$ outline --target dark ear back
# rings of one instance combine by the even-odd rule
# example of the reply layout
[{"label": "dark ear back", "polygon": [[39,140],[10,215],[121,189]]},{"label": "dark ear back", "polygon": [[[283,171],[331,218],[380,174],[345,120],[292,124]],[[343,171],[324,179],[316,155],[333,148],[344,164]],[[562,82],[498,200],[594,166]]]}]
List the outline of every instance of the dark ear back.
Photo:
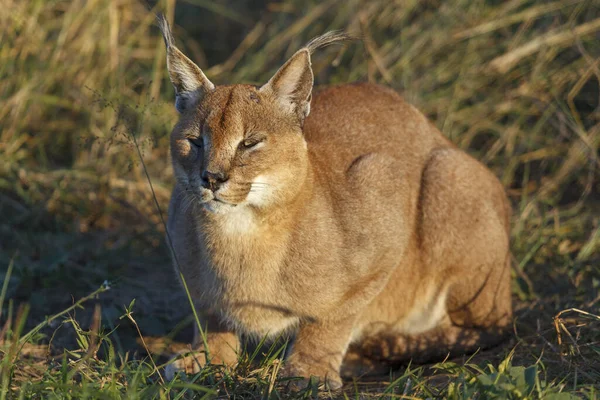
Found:
[{"label": "dark ear back", "polygon": [[158,24],[162,32],[167,51],[167,66],[170,78],[176,93],[176,100],[175,104],[176,108],[180,113],[195,105],[206,92],[214,90],[215,86],[207,78],[199,67],[187,57],[174,45],[174,41],[169,24],[164,15],[157,15]]},{"label": "dark ear back", "polygon": [[301,125],[310,111],[310,104],[314,79],[311,63],[311,54],[318,48],[353,38],[347,34],[333,31],[312,39],[308,44],[293,55],[260,90],[264,92],[273,94],[284,109],[289,110],[289,112],[296,114]]}]

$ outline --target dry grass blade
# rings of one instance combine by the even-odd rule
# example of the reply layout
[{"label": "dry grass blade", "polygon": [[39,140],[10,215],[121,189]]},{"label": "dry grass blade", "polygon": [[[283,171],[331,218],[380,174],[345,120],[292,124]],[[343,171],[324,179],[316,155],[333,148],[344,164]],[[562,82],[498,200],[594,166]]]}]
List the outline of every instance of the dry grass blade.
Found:
[{"label": "dry grass blade", "polygon": [[570,0],[566,1],[561,0],[546,4],[530,7],[521,12],[510,15],[509,16],[492,20],[472,28],[454,34],[454,39],[465,39],[489,33],[514,24],[520,22],[537,18],[561,9],[565,7],[580,3],[586,0]]},{"label": "dry grass blade", "polygon": [[262,50],[269,54],[277,53],[281,49],[293,38],[303,31],[308,26],[329,10],[339,0],[327,0],[312,8],[308,13],[282,32],[277,37],[272,39],[266,44]]},{"label": "dry grass blade", "polygon": [[565,321],[561,318],[564,314],[571,313],[576,313],[585,317],[593,320],[600,321],[600,316],[575,308],[570,308],[561,311],[554,316],[553,321],[557,336],[558,345],[562,350],[561,355],[567,355],[569,351],[565,348],[565,344],[562,337],[562,332],[568,337],[574,348],[577,353],[580,354],[580,350],[577,342],[568,329],[565,324]]},{"label": "dry grass blade", "polygon": [[153,373],[157,375],[160,381],[164,386],[165,382],[164,379],[154,360],[153,354],[150,350],[147,344],[136,320],[134,319],[130,310],[126,310],[126,317],[132,322],[136,329],[137,333],[150,360],[153,367]]},{"label": "dry grass blade", "polygon": [[381,75],[388,84],[392,82],[392,76],[386,68],[383,60],[379,53],[379,51],[374,44],[368,29],[368,19],[366,14],[362,13],[359,16],[362,33],[364,45]]},{"label": "dry grass blade", "polygon": [[492,60],[489,65],[492,69],[502,73],[506,73],[523,59],[541,50],[542,48],[551,46],[555,49],[559,49],[575,43],[578,38],[582,36],[588,35],[600,30],[600,18],[577,26],[573,28],[567,28],[556,33],[551,33],[535,38],[528,43]]},{"label": "dry grass blade", "polygon": [[266,29],[266,24],[262,22],[258,22],[255,26],[246,36],[244,39],[224,63],[214,66],[207,70],[207,75],[212,76],[216,76],[231,71],[246,53],[259,39],[264,33]]}]

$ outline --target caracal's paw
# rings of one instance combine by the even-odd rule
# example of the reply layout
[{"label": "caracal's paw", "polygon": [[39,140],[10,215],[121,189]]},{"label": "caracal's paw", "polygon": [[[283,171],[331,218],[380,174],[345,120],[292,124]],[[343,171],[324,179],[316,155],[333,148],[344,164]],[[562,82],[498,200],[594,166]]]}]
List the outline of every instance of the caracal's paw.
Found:
[{"label": "caracal's paw", "polygon": [[191,375],[199,373],[204,365],[206,364],[206,359],[204,351],[182,351],[178,355],[174,356],[165,368],[165,378],[170,381],[174,379],[176,375],[180,373],[182,374]]},{"label": "caracal's paw", "polygon": [[282,376],[292,378],[303,378],[290,381],[287,387],[295,392],[306,388],[310,381],[318,380],[320,389],[335,391],[341,389],[343,385],[342,379],[337,371],[330,367],[325,365],[308,365],[295,362],[287,362],[282,371]]}]

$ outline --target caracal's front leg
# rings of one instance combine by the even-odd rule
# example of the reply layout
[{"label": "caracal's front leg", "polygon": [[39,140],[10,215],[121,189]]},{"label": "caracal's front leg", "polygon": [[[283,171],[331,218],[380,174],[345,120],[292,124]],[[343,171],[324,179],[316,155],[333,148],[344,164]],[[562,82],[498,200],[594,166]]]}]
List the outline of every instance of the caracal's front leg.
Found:
[{"label": "caracal's front leg", "polygon": [[291,377],[304,377],[304,381],[294,385],[296,389],[306,385],[308,379],[315,377],[329,389],[334,390],[342,387],[342,381],[340,377],[340,368],[351,337],[355,317],[348,317],[347,319],[339,321],[313,322],[301,324],[290,355],[285,362],[284,375]]},{"label": "caracal's front leg", "polygon": [[[233,367],[237,364],[240,347],[240,342],[238,336],[221,323],[218,317],[214,315],[209,315],[200,319],[200,322],[206,334],[206,341],[210,363],[216,365],[224,365],[229,367]],[[194,322],[194,339],[192,345],[192,351],[181,351],[167,366],[164,373],[169,381],[179,372],[183,372],[187,374],[197,374],[207,362],[205,343],[201,335],[196,322]]]}]

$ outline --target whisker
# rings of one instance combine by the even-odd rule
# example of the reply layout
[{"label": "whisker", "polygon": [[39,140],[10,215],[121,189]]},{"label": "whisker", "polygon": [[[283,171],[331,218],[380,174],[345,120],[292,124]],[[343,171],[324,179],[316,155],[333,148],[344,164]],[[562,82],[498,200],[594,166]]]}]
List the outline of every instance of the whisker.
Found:
[{"label": "whisker", "polygon": [[190,207],[192,203],[192,195],[191,197],[188,193],[187,195],[183,200],[182,212],[183,214],[187,213],[187,212]]},{"label": "whisker", "polygon": [[196,196],[194,192],[190,190],[189,190],[187,191],[186,191],[184,199],[182,201],[182,211],[184,214],[191,209],[193,209],[197,204],[196,200]]},{"label": "whisker", "polygon": [[190,196],[189,204],[188,208],[188,212],[190,210],[194,210],[198,203],[197,200],[198,199],[194,196]]}]

